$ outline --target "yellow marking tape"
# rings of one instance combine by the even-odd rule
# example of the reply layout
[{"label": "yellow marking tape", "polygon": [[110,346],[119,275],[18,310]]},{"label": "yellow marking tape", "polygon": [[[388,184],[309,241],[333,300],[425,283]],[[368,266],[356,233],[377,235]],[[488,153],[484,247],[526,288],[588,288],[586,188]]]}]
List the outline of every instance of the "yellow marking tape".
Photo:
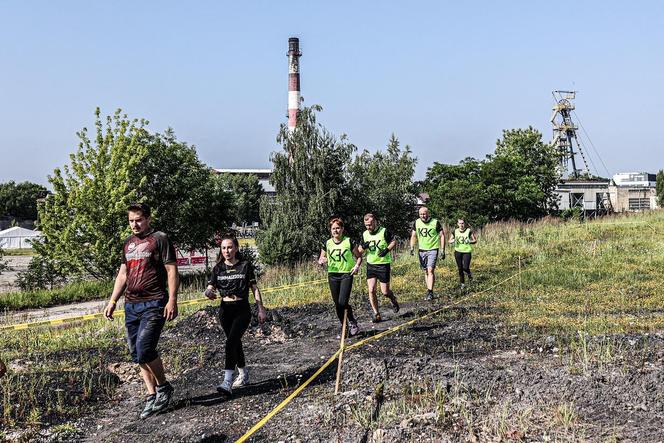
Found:
[{"label": "yellow marking tape", "polygon": [[288,404],[305,388],[327,368],[334,362],[340,353],[338,349],[312,376],[303,383],[276,407],[241,437],[237,441],[237,443],[243,443],[265,424],[275,415]]},{"label": "yellow marking tape", "polygon": [[[462,298],[421,316],[388,329],[377,334],[366,338],[349,346],[345,347],[346,352],[362,346],[371,341],[377,340],[424,319],[435,315],[460,303],[487,292],[497,287],[518,276],[522,271],[520,271],[492,286],[481,291]],[[275,415],[286,406],[307,386],[314,380],[331,364],[336,360],[342,350],[340,349],[308,379],[272,410],[236,441],[238,443],[242,443],[246,441]]]},{"label": "yellow marking tape", "polygon": [[[87,314],[76,316],[57,319],[44,320],[8,325],[4,325],[0,326],[0,331],[9,330],[22,330],[44,326],[50,326],[80,321],[86,321],[105,317],[103,313],[99,313]],[[261,290],[262,293],[271,293],[287,289],[298,288],[327,282],[327,278],[315,280],[268,288]],[[178,302],[178,307],[189,306],[214,301],[205,297],[195,299],[182,301]],[[116,310],[113,315],[124,316],[124,310]]]}]

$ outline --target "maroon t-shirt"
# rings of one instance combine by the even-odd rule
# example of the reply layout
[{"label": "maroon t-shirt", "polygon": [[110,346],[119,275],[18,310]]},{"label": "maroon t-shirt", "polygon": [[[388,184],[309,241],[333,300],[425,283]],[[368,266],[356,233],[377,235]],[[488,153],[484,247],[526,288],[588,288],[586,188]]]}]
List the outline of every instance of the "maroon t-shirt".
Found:
[{"label": "maroon t-shirt", "polygon": [[167,296],[167,275],[165,264],[171,264],[176,263],[176,256],[175,249],[165,233],[158,231],[154,231],[142,237],[133,235],[126,240],[123,247],[122,262],[127,268],[127,275],[125,295],[125,302],[140,302],[160,299]]}]

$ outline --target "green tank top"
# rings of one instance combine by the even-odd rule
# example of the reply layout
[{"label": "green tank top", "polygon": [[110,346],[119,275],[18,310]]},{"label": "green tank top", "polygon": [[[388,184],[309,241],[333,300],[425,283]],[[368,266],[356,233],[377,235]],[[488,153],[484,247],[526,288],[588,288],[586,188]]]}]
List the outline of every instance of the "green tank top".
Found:
[{"label": "green tank top", "polygon": [[327,269],[329,273],[350,273],[355,265],[355,261],[353,256],[350,239],[348,237],[344,236],[339,244],[335,243],[333,238],[328,239],[326,243],[326,247]]},{"label": "green tank top", "polygon": [[455,238],[454,247],[455,251],[464,253],[468,253],[472,252],[472,244],[470,243],[471,239],[470,235],[472,231],[467,227],[462,233],[457,227],[454,232],[454,240]]},{"label": "green tank top", "polygon": [[390,264],[392,261],[391,252],[382,257],[377,256],[383,250],[387,248],[388,244],[385,238],[385,227],[381,227],[373,234],[366,230],[363,232],[363,241],[369,243],[367,254],[367,264]]},{"label": "green tank top", "polygon": [[422,222],[422,220],[418,218],[415,223],[415,227],[418,243],[419,250],[424,251],[440,249],[440,239],[439,232],[436,231],[436,227],[439,222],[435,219],[431,219],[426,223]]}]

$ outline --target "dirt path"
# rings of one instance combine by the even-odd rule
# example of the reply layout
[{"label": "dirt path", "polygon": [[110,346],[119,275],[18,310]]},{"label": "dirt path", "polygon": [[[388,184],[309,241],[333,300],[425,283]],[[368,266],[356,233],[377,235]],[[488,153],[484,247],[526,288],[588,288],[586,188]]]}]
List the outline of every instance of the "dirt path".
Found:
[{"label": "dirt path", "polygon": [[[333,397],[335,365],[329,369],[253,437],[252,441],[543,441],[605,441],[609,439],[633,441],[662,441],[664,417],[664,338],[660,335],[615,338],[624,345],[614,362],[586,368],[552,345],[550,338],[534,338],[529,342],[504,333],[499,324],[472,319],[485,317],[485,308],[466,306],[417,324],[346,354],[341,396]],[[231,400],[218,395],[214,386],[221,381],[224,348],[214,307],[201,310],[166,332],[160,345],[176,391],[173,410],[141,421],[137,418],[144,390],[133,369],[116,371],[123,380],[112,403],[102,406],[96,415],[85,417],[74,424],[80,431],[76,439],[117,442],[162,441],[201,442],[234,441],[289,394],[303,380],[313,373],[337,349],[338,324],[330,306],[312,306],[272,311],[272,320],[261,328],[254,324],[244,339],[245,351],[251,371],[251,386],[237,390]],[[425,302],[405,305],[398,315],[385,311],[386,321],[377,325],[370,324],[366,305],[356,308],[364,336],[406,321],[431,309]]]},{"label": "dirt path", "polygon": [[30,260],[34,257],[30,256],[4,256],[2,261],[6,261],[11,270],[3,271],[0,275],[0,294],[4,292],[9,292],[19,290],[16,284],[16,280],[19,272],[27,270]]}]

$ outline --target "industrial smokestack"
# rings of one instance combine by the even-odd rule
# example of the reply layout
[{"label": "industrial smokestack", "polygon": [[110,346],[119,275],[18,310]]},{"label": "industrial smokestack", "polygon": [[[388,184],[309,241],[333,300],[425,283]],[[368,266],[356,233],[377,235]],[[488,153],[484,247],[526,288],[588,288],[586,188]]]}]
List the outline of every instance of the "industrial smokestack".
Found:
[{"label": "industrial smokestack", "polygon": [[299,58],[302,55],[299,48],[299,38],[291,37],[288,42],[289,44],[288,58],[289,64],[289,78],[288,101],[288,129],[290,133],[295,129],[297,121],[297,115],[299,110],[300,100],[300,81]]}]

